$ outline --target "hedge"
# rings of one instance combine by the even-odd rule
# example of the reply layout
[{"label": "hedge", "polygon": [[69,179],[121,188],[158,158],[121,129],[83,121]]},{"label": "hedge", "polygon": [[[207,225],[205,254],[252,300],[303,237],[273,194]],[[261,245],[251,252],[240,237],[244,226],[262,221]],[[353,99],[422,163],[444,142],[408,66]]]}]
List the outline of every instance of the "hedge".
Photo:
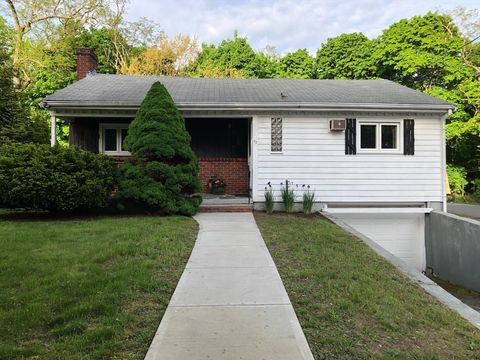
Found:
[{"label": "hedge", "polygon": [[63,211],[86,210],[104,207],[107,205],[115,184],[115,177],[116,167],[114,162],[106,156],[93,153],[73,147],[67,148],[55,146],[28,144],[12,144],[0,145],[0,207],[55,211]]}]

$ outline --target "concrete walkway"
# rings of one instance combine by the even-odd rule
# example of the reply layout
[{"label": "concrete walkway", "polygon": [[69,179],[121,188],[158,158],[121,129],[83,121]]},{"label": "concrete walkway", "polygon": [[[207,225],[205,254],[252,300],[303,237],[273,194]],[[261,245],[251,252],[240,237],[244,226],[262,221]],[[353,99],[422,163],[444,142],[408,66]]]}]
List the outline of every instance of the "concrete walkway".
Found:
[{"label": "concrete walkway", "polygon": [[150,360],[216,359],[277,360],[314,359],[273,261],[267,249],[251,213],[206,213],[195,216],[200,225],[200,229],[196,243],[185,270],[178,284],[145,359]]}]

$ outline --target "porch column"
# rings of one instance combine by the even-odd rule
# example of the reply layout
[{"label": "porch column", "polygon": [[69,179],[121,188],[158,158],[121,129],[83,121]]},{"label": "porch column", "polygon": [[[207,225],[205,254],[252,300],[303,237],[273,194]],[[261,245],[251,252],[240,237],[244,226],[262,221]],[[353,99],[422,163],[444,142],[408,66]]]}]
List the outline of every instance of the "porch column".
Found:
[{"label": "porch column", "polygon": [[55,146],[56,142],[56,117],[55,113],[52,112],[51,115],[51,145],[52,147]]}]

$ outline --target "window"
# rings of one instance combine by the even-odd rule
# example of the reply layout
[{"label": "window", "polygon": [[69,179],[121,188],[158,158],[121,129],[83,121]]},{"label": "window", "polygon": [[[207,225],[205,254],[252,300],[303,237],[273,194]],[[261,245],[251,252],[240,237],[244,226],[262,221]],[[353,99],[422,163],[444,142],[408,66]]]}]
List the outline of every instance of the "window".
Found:
[{"label": "window", "polygon": [[130,153],[124,149],[124,145],[123,145],[128,129],[128,124],[100,124],[99,151],[106,154],[111,155],[130,155]]},{"label": "window", "polygon": [[271,152],[282,152],[282,118],[271,118]]},{"label": "window", "polygon": [[364,124],[362,125],[361,126],[361,148],[364,149],[375,149],[376,147],[376,131],[377,125],[372,125]]},{"label": "window", "polygon": [[400,122],[384,122],[380,123],[368,122],[359,122],[359,131],[357,131],[360,137],[359,141],[360,147],[359,151],[367,153],[372,152],[376,153],[381,152],[387,152],[395,153],[400,151],[400,136],[399,132],[400,126]]}]

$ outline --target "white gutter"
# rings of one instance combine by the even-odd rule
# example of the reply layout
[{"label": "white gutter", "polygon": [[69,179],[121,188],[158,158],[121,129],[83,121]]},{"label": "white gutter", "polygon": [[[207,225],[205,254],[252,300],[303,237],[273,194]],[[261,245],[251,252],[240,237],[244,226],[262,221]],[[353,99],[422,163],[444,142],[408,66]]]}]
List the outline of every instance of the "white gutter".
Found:
[{"label": "white gutter", "polygon": [[[181,110],[213,110],[217,111],[228,110],[244,111],[249,110],[258,110],[262,111],[279,110],[325,111],[334,110],[364,111],[369,110],[424,111],[442,111],[453,109],[453,105],[403,104],[390,104],[368,103],[361,104],[357,103],[301,103],[271,102],[249,103],[221,103],[217,102],[203,103],[187,103],[177,102],[176,105]],[[139,109],[140,103],[113,101],[50,101],[47,99],[42,103],[47,107],[69,108],[112,109],[119,110],[124,109]]]}]

